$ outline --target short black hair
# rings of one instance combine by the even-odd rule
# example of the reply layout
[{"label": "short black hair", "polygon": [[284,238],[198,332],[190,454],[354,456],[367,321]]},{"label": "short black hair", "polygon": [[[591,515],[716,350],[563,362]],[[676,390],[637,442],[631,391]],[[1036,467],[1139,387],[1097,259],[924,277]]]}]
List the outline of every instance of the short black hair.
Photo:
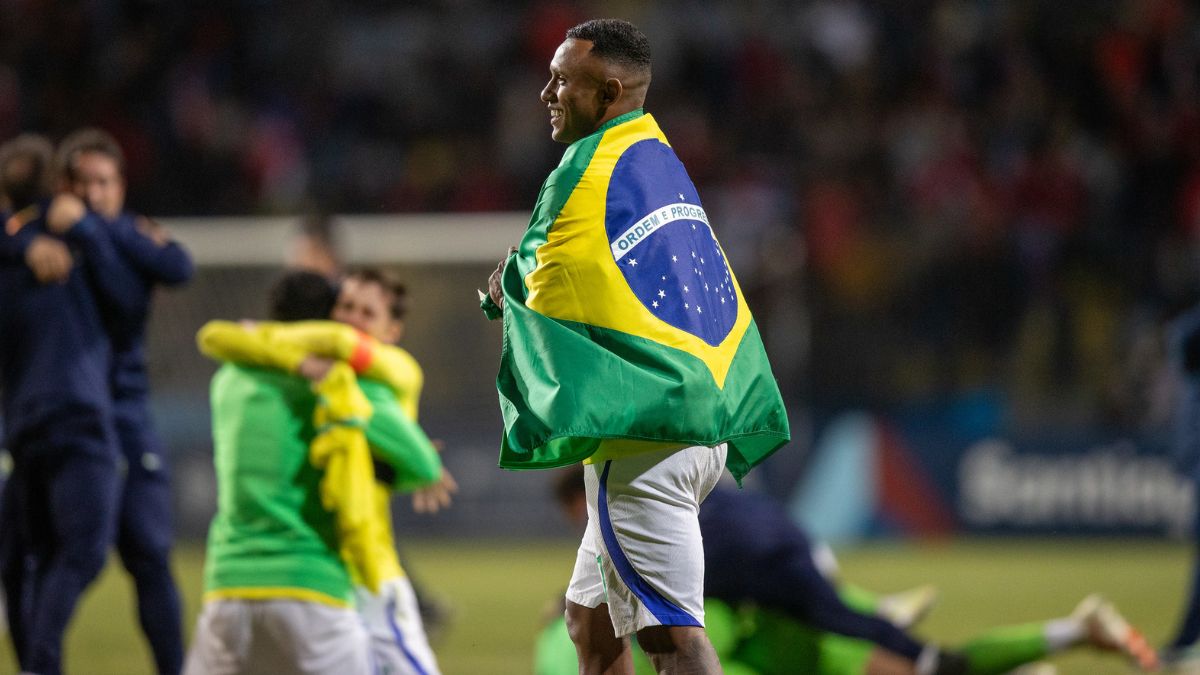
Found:
[{"label": "short black hair", "polygon": [[373,267],[363,267],[353,270],[347,274],[346,279],[355,279],[363,283],[372,283],[378,285],[389,297],[389,311],[393,320],[403,321],[408,309],[407,287],[394,276],[382,269]]},{"label": "short black hair", "polygon": [[45,137],[38,134],[24,133],[0,146],[0,197],[6,198],[12,211],[18,211],[49,195],[52,191],[51,167],[53,159],[53,144]]},{"label": "short black hair", "polygon": [[613,62],[647,72],[651,66],[651,52],[649,40],[639,29],[630,22],[618,19],[592,19],[579,24],[569,29],[566,34],[567,39],[576,39],[587,40],[593,43],[590,53]]},{"label": "short black hair", "polygon": [[268,293],[269,315],[272,320],[279,321],[328,320],[336,301],[337,293],[336,289],[329,279],[317,273],[304,270],[287,272],[275,282]]}]

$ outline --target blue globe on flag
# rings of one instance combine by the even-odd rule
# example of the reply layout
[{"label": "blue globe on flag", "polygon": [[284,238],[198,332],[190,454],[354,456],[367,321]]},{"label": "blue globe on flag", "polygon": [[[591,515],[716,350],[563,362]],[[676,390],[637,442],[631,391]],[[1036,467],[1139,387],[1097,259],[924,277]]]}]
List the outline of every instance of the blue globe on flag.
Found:
[{"label": "blue globe on flag", "polygon": [[728,335],[737,318],[737,297],[731,273],[713,233],[696,191],[683,166],[667,146],[656,140],[643,140],[628,148],[614,167],[607,194],[605,226],[613,257],[630,288],[643,305],[658,319],[698,337],[711,346],[717,346]]}]

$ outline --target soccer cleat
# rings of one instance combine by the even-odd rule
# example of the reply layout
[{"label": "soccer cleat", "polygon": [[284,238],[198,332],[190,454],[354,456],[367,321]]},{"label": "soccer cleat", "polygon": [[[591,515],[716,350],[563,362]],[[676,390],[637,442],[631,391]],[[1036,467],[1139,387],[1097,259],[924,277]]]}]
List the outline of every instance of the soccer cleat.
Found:
[{"label": "soccer cleat", "polygon": [[938,599],[938,590],[933,586],[927,584],[879,598],[876,608],[876,613],[891,623],[903,629],[907,629],[919,622],[932,608]]},{"label": "soccer cleat", "polygon": [[1072,618],[1080,621],[1085,630],[1089,642],[1099,648],[1122,652],[1144,671],[1156,671],[1159,666],[1158,654],[1141,633],[1128,622],[1111,603],[1097,593],[1084,598],[1071,614]]}]

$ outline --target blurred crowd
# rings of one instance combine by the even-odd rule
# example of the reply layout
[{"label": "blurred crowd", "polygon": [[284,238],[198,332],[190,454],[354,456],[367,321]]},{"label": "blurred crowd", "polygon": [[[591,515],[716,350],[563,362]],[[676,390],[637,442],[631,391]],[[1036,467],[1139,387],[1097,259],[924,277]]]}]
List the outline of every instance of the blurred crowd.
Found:
[{"label": "blurred crowd", "polygon": [[130,193],[139,211],[162,215],[523,210],[531,207],[539,184],[562,151],[549,140],[548,116],[538,98],[551,54],[568,27],[595,14],[622,16],[640,25],[653,42],[655,75],[648,104],[695,180],[760,322],[788,396],[822,403],[851,399],[883,404],[1001,386],[1015,414],[1123,423],[1144,418],[1162,318],[1197,297],[1196,257],[1200,250],[1200,10],[1186,0],[852,0],[617,3],[416,1],[277,1],[68,3],[28,0],[0,4],[0,139],[28,129],[56,135],[89,123],[114,132],[127,152]]}]

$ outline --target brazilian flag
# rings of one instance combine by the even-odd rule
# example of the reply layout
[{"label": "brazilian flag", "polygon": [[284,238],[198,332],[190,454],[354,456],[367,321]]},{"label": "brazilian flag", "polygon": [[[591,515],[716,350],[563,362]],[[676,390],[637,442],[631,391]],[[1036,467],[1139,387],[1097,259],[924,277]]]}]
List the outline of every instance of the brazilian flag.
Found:
[{"label": "brazilian flag", "polygon": [[510,470],[560,467],[592,457],[612,456],[673,446],[730,444],[727,466],[738,479],[790,438],[785,410],[758,331],[689,176],[652,117],[639,109],[610,121],[593,134],[569,145],[560,164],[545,182],[518,251],[508,260],[502,279],[504,299],[504,341],[497,383],[505,426],[499,465]]}]

